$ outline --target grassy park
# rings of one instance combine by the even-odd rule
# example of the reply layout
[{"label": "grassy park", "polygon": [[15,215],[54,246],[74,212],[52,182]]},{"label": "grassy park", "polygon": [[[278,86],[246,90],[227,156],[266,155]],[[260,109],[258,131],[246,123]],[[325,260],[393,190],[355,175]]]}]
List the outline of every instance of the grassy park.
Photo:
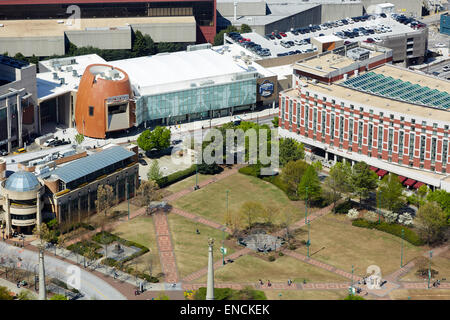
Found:
[{"label": "grassy park", "polygon": [[[431,268],[439,273],[432,279],[435,280],[444,278],[448,280],[445,281],[450,281],[450,249],[438,256],[433,256],[431,262]],[[422,281],[425,279],[417,275],[417,272],[419,268],[416,263],[416,266],[408,273],[401,278],[402,281]],[[425,263],[425,267],[428,268],[428,263]]]},{"label": "grassy park", "polygon": [[[189,212],[203,216],[219,223],[224,223],[224,215],[226,211],[226,190],[229,190],[228,201],[229,211],[238,211],[243,203],[247,201],[253,201],[258,202],[265,207],[269,205],[277,207],[282,212],[288,212],[292,213],[293,221],[301,219],[304,215],[304,203],[301,201],[294,202],[289,200],[287,196],[282,191],[272,184],[257,178],[237,173],[207,186],[195,192],[180,198],[173,203],[173,205]],[[274,222],[277,223],[277,218]]]},{"label": "grassy park", "polygon": [[152,217],[142,216],[122,223],[115,227],[115,228],[110,232],[124,239],[138,243],[148,247],[150,251],[128,262],[127,265],[137,266],[138,270],[145,270],[148,274],[148,261],[150,257],[152,257],[153,263],[153,269],[152,273],[155,275],[161,272],[161,268],[158,250],[157,248],[156,237]]},{"label": "grassy park", "polygon": [[[281,257],[277,256],[276,260],[271,262],[251,255],[247,255],[237,259],[232,263],[215,271],[215,281],[218,283],[257,283],[260,278],[264,281],[270,280],[272,282],[285,282],[289,279],[300,284],[305,278],[307,282],[346,282],[345,278],[322,269],[315,267],[291,257],[285,256]],[[207,278],[206,275],[194,281],[198,283],[206,283]]]},{"label": "grassy park", "polygon": [[[368,266],[373,265],[379,266],[383,275],[387,275],[395,271],[400,268],[401,248],[401,238],[395,236],[384,232],[373,229],[365,229],[352,226],[350,220],[344,215],[335,215],[331,213],[312,222],[310,226],[310,236],[311,242],[310,253],[312,258],[329,264],[346,271],[350,273],[353,264],[355,269],[355,274],[364,275]],[[416,247],[404,240],[404,251],[403,260],[404,264],[421,255],[424,250],[422,247]],[[308,240],[307,228],[303,227],[301,232],[296,237],[297,240]],[[295,251],[306,255],[306,246],[301,246]]]},{"label": "grassy park", "polygon": [[[196,179],[196,175],[194,175],[175,183],[171,185],[164,189],[172,193],[176,193],[185,189],[194,187]],[[214,176],[215,175],[208,175],[198,174],[198,183],[200,183]]]},{"label": "grassy park", "polygon": [[[223,255],[220,253],[221,241],[223,237],[223,232],[221,231],[187,219],[174,214],[169,214],[168,219],[171,232],[179,276],[182,278],[207,266],[208,262],[208,238],[215,238],[214,255],[218,260]],[[227,256],[235,251],[232,247],[227,246]],[[197,228],[200,234],[195,233]]]}]

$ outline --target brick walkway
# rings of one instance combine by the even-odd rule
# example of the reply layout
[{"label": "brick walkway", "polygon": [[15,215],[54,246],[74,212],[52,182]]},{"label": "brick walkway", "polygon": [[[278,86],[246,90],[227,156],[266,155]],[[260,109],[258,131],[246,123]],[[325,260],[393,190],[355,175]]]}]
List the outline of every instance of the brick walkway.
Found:
[{"label": "brick walkway", "polygon": [[[293,251],[287,250],[282,250],[282,252],[286,255],[309,264],[334,273],[338,275],[342,276],[351,280],[352,278],[352,274],[342,270],[338,269],[335,267],[319,261],[308,257]],[[360,281],[363,279],[357,275],[353,275],[353,281]]]},{"label": "brick walkway", "polygon": [[211,221],[201,216],[196,215],[180,209],[178,208],[172,208],[171,212],[189,219],[203,224],[222,231],[225,227],[225,232],[229,233],[230,234],[232,233],[230,229],[229,228],[217,223],[213,221]]},{"label": "brick walkway", "polygon": [[174,250],[173,251],[173,246],[167,218],[166,214],[162,213],[157,213],[153,215],[153,220],[155,229],[156,237],[161,264],[162,270],[165,276],[165,282],[170,283],[177,283],[179,278],[178,279],[178,274]]}]

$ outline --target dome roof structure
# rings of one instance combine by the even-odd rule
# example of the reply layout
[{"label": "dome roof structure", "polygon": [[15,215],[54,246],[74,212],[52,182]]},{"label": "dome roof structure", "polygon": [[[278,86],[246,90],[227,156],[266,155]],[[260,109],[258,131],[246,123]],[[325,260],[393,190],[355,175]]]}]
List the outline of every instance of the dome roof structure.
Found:
[{"label": "dome roof structure", "polygon": [[4,188],[11,191],[22,192],[31,191],[35,190],[40,187],[40,183],[34,174],[30,172],[24,171],[19,171],[14,173],[6,180]]}]

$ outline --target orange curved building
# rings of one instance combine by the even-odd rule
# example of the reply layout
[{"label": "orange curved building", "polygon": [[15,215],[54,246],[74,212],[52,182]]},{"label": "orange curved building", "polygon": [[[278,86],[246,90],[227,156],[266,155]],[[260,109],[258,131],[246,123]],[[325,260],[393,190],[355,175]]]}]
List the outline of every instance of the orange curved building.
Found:
[{"label": "orange curved building", "polygon": [[133,94],[128,75],[123,70],[104,64],[92,64],[87,67],[83,75],[79,85],[77,96],[75,112],[75,119],[77,131],[86,136],[94,138],[105,138],[108,132],[124,130],[134,126],[135,120],[135,104],[133,100]]}]

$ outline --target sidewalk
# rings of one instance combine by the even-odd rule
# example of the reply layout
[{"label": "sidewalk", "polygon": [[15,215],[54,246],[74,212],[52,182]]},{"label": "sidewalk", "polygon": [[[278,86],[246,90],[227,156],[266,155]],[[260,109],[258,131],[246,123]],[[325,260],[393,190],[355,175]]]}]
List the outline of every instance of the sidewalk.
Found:
[{"label": "sidewalk", "polygon": [[[237,121],[238,120],[247,121],[254,120],[258,118],[262,119],[266,117],[278,115],[278,108],[269,108],[261,111],[217,118],[201,120],[199,120],[192,122],[175,125],[165,126],[171,130],[172,139],[179,135],[201,129],[203,127],[205,130],[211,127],[219,126],[229,122]],[[98,139],[87,137],[84,140],[81,145],[85,147],[101,147],[110,143],[121,144],[137,140],[141,132],[137,134],[118,138],[102,139]],[[60,139],[64,138],[65,139],[69,138],[75,144],[75,137],[78,133],[76,128],[68,128],[66,129],[60,129],[53,134]]]},{"label": "sidewalk", "polygon": [[[86,262],[86,269],[89,271],[96,271],[105,275],[109,277],[114,278],[113,268],[100,263],[100,259],[94,262],[90,262],[83,256],[75,253],[66,249],[56,248],[56,256],[63,260],[67,260],[75,264],[80,266],[82,268],[85,260]],[[125,282],[135,287],[138,286],[139,282],[143,282],[145,290],[154,291],[164,291],[167,285],[164,283],[148,283],[143,279],[138,278],[137,282],[134,276],[132,276],[119,270],[116,270],[117,277],[115,279],[122,282]],[[55,257],[55,250],[52,248],[46,250],[46,255],[53,256]],[[29,244],[32,246],[36,246],[37,242],[38,241],[34,241]]]},{"label": "sidewalk", "polygon": [[24,290],[27,291],[29,291],[37,300],[37,295],[32,291],[28,289],[23,287],[17,288],[17,285],[5,279],[1,278],[0,279],[0,286],[6,287],[8,290],[16,294],[17,294]]}]

